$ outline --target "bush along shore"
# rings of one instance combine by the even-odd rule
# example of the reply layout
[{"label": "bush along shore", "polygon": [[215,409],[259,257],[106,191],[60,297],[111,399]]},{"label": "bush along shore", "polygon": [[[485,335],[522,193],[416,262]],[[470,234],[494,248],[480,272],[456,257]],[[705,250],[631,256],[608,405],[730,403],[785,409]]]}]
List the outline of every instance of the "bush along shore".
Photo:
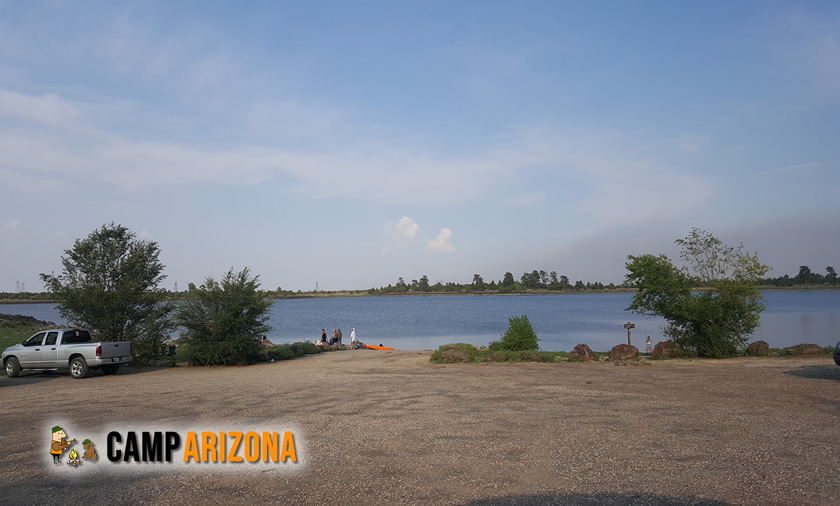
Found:
[{"label": "bush along shore", "polygon": [[[608,352],[601,351],[593,352],[587,345],[579,344],[571,352],[559,351],[524,351],[494,350],[484,346],[477,347],[471,344],[461,343],[442,345],[430,356],[430,362],[439,364],[448,363],[525,362],[543,362],[547,363],[570,362],[611,361],[617,364],[630,362],[637,363],[652,360],[660,360],[684,358],[697,359],[697,356],[685,352],[671,341],[662,341],[656,345],[652,353],[640,354],[635,347],[623,344],[618,345]],[[831,356],[834,350],[833,346],[823,347],[816,344],[799,344],[784,348],[770,348],[765,341],[756,341],[736,356],[768,357]]]}]

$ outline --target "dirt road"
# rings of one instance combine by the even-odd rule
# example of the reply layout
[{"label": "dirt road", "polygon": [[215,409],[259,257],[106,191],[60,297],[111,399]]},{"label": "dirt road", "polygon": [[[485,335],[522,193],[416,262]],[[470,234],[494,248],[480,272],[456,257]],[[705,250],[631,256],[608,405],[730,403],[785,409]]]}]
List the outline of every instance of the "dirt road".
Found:
[{"label": "dirt road", "polygon": [[[454,504],[798,504],[840,504],[840,369],[827,357],[654,362],[649,365],[579,364],[476,364],[436,365],[428,362],[429,352],[357,352],[328,353],[279,363],[227,368],[125,369],[114,377],[95,373],[81,381],[63,373],[0,379],[0,503],[118,503]],[[127,430],[135,426],[234,426],[294,424],[301,442],[298,468],[248,473],[173,471],[54,473],[48,460],[49,432],[43,428],[54,420],[99,430]],[[99,459],[104,459],[105,444],[98,442]]]}]

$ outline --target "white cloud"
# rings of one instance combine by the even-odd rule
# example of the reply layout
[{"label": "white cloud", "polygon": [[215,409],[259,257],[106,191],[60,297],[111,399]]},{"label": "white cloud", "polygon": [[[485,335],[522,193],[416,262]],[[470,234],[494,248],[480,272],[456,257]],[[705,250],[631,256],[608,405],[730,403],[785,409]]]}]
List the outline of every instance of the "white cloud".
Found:
[{"label": "white cloud", "polygon": [[430,250],[444,252],[454,252],[455,248],[450,243],[452,232],[450,228],[442,228],[440,233],[435,240],[427,240],[427,245]]},{"label": "white cloud", "polygon": [[80,115],[77,108],[53,94],[47,94],[40,96],[31,96],[8,91],[0,90],[0,116],[7,116],[43,124],[54,126],[71,123]]},{"label": "white cloud", "polygon": [[410,218],[406,217],[402,217],[396,224],[395,228],[397,233],[401,236],[409,238],[414,238],[419,227],[417,223]]},{"label": "white cloud", "polygon": [[21,223],[21,219],[11,219],[13,220],[4,221],[3,226],[4,230],[8,232],[16,232],[19,228]]},{"label": "white cloud", "polygon": [[[124,103],[92,104],[55,99],[73,113],[44,114],[30,119],[36,127],[17,131],[0,129],[0,173],[5,173],[4,180],[21,189],[60,184],[73,185],[95,182],[138,191],[157,186],[217,185],[222,186],[249,186],[276,180],[284,181],[283,191],[307,198],[343,197],[371,201],[438,205],[476,200],[525,178],[529,171],[551,170],[553,179],[563,178],[566,185],[584,184],[607,192],[621,183],[627,195],[648,174],[668,180],[680,179],[681,174],[670,167],[646,160],[648,152],[639,150],[640,141],[625,136],[595,131],[590,135],[546,129],[515,130],[496,136],[492,146],[457,155],[405,144],[402,140],[359,131],[332,144],[307,146],[295,145],[226,143],[210,145],[172,140],[151,132],[148,139],[140,140],[110,125],[124,111]],[[504,203],[514,207],[539,205],[545,197],[539,192],[525,193],[509,197]],[[405,241],[415,236],[419,226],[406,216],[388,233]],[[317,127],[314,131],[345,132],[348,123],[333,119]],[[60,128],[37,128],[39,116],[67,122]],[[663,198],[663,193],[648,195],[653,203]],[[603,216],[597,205],[583,207]],[[699,188],[708,187],[705,181],[695,178]],[[281,109],[295,111],[294,106],[287,102]],[[179,118],[162,117],[162,124]],[[35,102],[42,99],[27,97]]]},{"label": "white cloud", "polygon": [[153,234],[152,234],[145,229],[141,231],[139,235],[141,239],[145,240],[149,240],[153,239]]}]

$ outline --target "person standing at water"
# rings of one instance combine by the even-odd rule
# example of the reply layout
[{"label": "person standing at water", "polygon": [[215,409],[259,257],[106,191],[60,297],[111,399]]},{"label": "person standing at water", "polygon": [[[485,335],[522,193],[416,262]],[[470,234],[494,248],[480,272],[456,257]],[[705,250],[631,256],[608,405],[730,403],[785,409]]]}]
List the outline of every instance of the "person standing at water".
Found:
[{"label": "person standing at water", "polygon": [[325,329],[322,329],[321,336],[321,340],[322,344],[326,345],[327,343],[327,338],[326,334]]},{"label": "person standing at water", "polygon": [[334,328],[332,335],[330,339],[330,344],[332,345],[338,342],[337,335],[337,330],[338,329]]},{"label": "person standing at water", "polygon": [[351,338],[351,349],[355,349],[356,343],[356,337],[355,328],[352,328],[351,333],[350,340]]},{"label": "person standing at water", "polygon": [[337,331],[337,338],[339,346],[343,345],[342,344],[342,332],[340,328],[338,328]]},{"label": "person standing at water", "polygon": [[652,351],[652,341],[650,336],[648,336],[646,342],[645,354],[646,353],[651,353]]}]

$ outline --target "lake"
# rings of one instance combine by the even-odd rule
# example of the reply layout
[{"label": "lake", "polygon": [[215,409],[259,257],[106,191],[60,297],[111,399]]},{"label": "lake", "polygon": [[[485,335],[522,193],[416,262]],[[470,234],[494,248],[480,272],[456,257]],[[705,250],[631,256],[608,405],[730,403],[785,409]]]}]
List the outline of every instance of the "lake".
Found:
[{"label": "lake", "polygon": [[[508,327],[508,317],[526,314],[538,335],[542,350],[569,351],[578,343],[585,343],[595,350],[608,350],[615,344],[626,343],[627,335],[623,325],[629,321],[637,325],[632,331],[632,343],[641,349],[648,334],[656,342],[664,339],[661,328],[665,322],[660,318],[648,318],[625,311],[634,294],[628,293],[586,293],[524,296],[425,296],[332,298],[275,300],[271,307],[270,324],[275,328],[268,338],[275,343],[317,339],[323,327],[330,336],[333,328],[340,327],[348,343],[351,328],[355,327],[358,339],[368,344],[381,344],[404,350],[434,349],[443,344],[458,342],[485,345],[498,338]],[[772,291],[763,293],[767,309],[761,314],[761,325],[750,340],[765,340],[773,347],[785,347],[800,343],[816,343],[822,346],[833,346],[840,338],[840,291]],[[0,313],[29,315],[42,320],[64,323],[54,304],[1,304]]]}]

